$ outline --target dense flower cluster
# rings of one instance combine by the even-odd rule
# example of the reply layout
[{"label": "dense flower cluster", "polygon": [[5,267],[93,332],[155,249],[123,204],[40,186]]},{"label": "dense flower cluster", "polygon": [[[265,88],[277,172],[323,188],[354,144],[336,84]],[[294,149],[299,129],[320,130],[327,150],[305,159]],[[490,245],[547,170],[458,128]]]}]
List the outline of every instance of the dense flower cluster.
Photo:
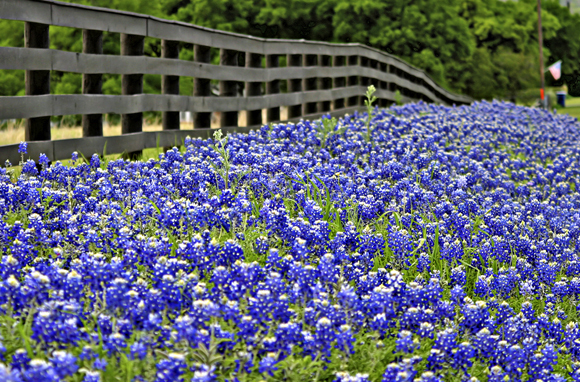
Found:
[{"label": "dense flower cluster", "polygon": [[[0,174],[0,380],[17,382],[74,381],[211,381],[312,380],[334,382],[400,381],[580,381],[580,332],[576,307],[580,294],[580,124],[570,117],[494,101],[453,108],[419,103],[340,118],[335,129],[346,127],[345,132],[322,137],[319,121],[272,125],[248,134],[233,134],[226,140],[187,139],[183,150],[175,148],[146,162],[104,161],[95,155],[85,163],[73,154],[74,165],[51,164],[42,156],[40,170],[32,160],[24,162],[21,175],[15,181],[4,168]],[[371,116],[372,140],[367,143],[365,120]]]}]

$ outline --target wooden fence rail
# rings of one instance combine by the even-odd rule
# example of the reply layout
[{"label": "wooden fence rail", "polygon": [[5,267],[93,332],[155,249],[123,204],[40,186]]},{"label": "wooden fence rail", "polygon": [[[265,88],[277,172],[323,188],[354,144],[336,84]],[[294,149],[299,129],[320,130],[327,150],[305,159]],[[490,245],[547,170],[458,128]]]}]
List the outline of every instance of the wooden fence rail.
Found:
[{"label": "wooden fence rail", "polygon": [[[316,119],[327,113],[335,116],[365,110],[363,95],[370,84],[375,85],[378,104],[382,108],[395,100],[395,91],[400,90],[404,102],[420,100],[444,104],[469,104],[474,100],[465,96],[452,94],[439,86],[424,72],[387,53],[359,44],[339,44],[299,40],[267,39],[221,31],[145,15],[47,0],[0,0],[0,19],[25,21],[25,47],[0,47],[0,69],[26,70],[26,96],[0,98],[0,120],[25,118],[29,155],[35,159],[43,152],[52,160],[67,159],[74,150],[88,157],[94,153],[102,154],[106,143],[106,153],[127,153],[134,158],[145,148],[178,144],[188,135],[192,137],[211,137],[211,112],[221,112],[220,125],[226,132],[243,132],[261,127],[263,123],[280,122],[280,106],[288,106],[288,122],[297,122],[301,119]],[[49,29],[51,25],[83,29],[83,53],[78,53],[49,49]],[[50,116],[83,114],[83,138],[51,141]],[[82,94],[50,95],[50,71],[83,73]],[[121,114],[122,136],[102,137],[103,113]],[[143,111],[163,112],[163,132],[142,132]],[[102,74],[122,75],[122,95],[102,95]],[[103,55],[103,32],[121,33],[121,55]],[[143,78],[145,74],[162,75],[162,94],[143,94]],[[144,37],[161,39],[161,58],[144,56]],[[0,146],[0,161],[10,160],[14,164],[19,162],[18,144]],[[194,130],[180,130],[179,111],[192,111],[194,116]],[[194,78],[194,94],[189,96],[180,95],[179,77]],[[179,60],[180,47],[183,43],[194,44],[194,61]],[[210,80],[220,80],[219,97],[211,96]],[[247,110],[246,127],[238,127],[238,112]],[[219,49],[219,65],[210,64],[211,49]],[[247,93],[238,97],[237,86],[242,79]],[[288,81],[287,93],[280,93],[280,81]],[[287,67],[280,67],[279,57],[287,55]],[[245,58],[245,67],[238,66],[239,57]],[[266,121],[262,120],[262,109],[266,109]],[[265,94],[261,93],[265,82]]]}]

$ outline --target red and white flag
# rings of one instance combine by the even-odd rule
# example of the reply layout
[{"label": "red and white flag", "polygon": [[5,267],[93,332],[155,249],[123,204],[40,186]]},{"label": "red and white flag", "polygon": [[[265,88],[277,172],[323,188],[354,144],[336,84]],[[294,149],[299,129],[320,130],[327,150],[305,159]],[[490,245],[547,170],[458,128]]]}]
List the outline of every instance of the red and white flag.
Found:
[{"label": "red and white flag", "polygon": [[558,80],[560,78],[561,74],[561,61],[557,61],[557,62],[550,66],[548,69],[554,78],[556,80]]}]

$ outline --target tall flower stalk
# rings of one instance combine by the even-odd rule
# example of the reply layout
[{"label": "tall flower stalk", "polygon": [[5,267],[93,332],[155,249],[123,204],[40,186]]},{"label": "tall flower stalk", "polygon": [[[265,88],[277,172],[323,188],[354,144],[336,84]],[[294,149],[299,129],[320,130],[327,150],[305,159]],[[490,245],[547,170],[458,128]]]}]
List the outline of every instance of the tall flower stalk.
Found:
[{"label": "tall flower stalk", "polygon": [[370,142],[371,130],[370,124],[372,109],[372,104],[376,99],[377,98],[373,95],[376,90],[377,89],[373,86],[375,85],[371,85],[367,88],[367,92],[366,94],[367,100],[365,100],[365,104],[367,107],[368,112],[368,116],[366,124],[367,137],[366,138],[367,142]]}]

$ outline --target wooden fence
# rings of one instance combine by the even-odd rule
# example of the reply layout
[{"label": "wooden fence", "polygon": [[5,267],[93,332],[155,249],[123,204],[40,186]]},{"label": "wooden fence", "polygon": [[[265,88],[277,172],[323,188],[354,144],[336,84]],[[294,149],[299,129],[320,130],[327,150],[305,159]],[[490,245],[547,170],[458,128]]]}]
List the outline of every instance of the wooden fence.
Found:
[{"label": "wooden fence", "polygon": [[[220,112],[220,125],[225,132],[244,132],[261,127],[263,123],[280,122],[280,105],[288,106],[288,122],[297,122],[301,119],[316,119],[327,113],[336,116],[365,110],[364,95],[368,85],[374,84],[379,107],[386,107],[395,100],[395,92],[399,89],[404,102],[420,100],[444,104],[467,104],[474,101],[468,97],[453,94],[440,87],[422,71],[387,53],[359,44],[338,44],[300,40],[265,39],[221,31],[145,15],[47,0],[0,0],[0,19],[25,21],[25,47],[0,47],[0,69],[26,70],[26,96],[0,97],[0,120],[26,118],[25,134],[30,157],[36,159],[43,152],[52,160],[67,159],[74,150],[87,156],[102,152],[106,142],[106,153],[127,153],[133,157],[146,148],[173,145],[186,137],[211,137],[211,112]],[[49,29],[51,25],[83,29],[83,53],[78,53],[49,49]],[[51,140],[50,116],[83,114],[83,138],[59,140]],[[50,71],[83,73],[82,94],[50,95]],[[122,136],[102,137],[104,113],[121,114]],[[104,73],[122,75],[122,95],[102,95],[102,77]],[[142,132],[143,113],[147,111],[163,112],[163,132]],[[120,33],[121,55],[103,55],[103,32]],[[162,75],[162,94],[143,94],[143,74]],[[144,56],[144,37],[161,39],[162,58]],[[14,164],[19,162],[18,144],[0,146],[0,164],[7,159]],[[190,96],[179,95],[179,76],[194,77],[194,94]],[[194,116],[194,130],[180,130],[179,111],[192,111]],[[182,43],[193,44],[194,61],[179,60]],[[210,49],[219,49],[220,65],[211,65]],[[219,80],[219,97],[211,96],[210,80]],[[247,120],[246,127],[238,127],[238,113],[246,109]],[[242,78],[245,83],[246,94],[238,97],[237,86]],[[287,55],[287,67],[279,67],[280,55]],[[280,93],[280,81],[288,81],[287,93]],[[245,67],[238,66],[238,56],[245,58]],[[266,122],[262,120],[262,109],[267,109]],[[265,55],[265,69],[261,61]],[[265,95],[261,93],[265,81]]]}]

